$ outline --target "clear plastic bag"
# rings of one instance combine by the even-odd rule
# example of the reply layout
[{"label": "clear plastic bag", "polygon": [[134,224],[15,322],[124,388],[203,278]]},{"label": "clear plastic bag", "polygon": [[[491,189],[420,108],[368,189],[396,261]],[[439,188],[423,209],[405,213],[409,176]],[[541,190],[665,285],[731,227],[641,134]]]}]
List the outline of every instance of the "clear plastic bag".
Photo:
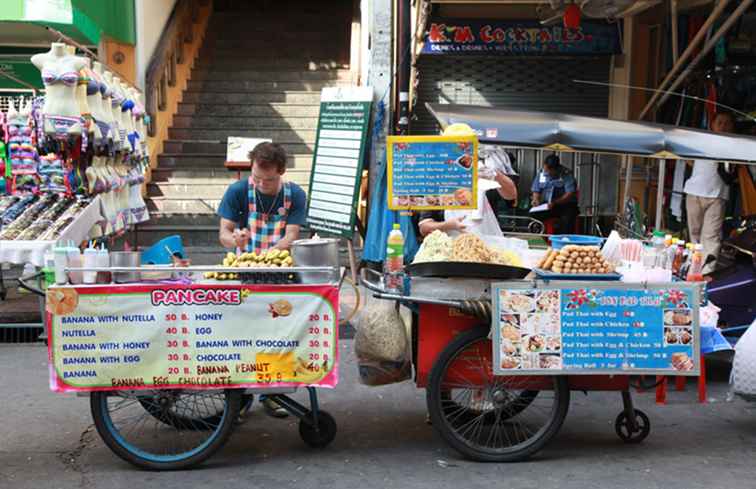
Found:
[{"label": "clear plastic bag", "polygon": [[370,386],[378,386],[401,382],[411,378],[410,346],[404,322],[396,309],[394,302],[369,298],[354,322],[356,332],[354,345],[358,363],[360,382]]}]

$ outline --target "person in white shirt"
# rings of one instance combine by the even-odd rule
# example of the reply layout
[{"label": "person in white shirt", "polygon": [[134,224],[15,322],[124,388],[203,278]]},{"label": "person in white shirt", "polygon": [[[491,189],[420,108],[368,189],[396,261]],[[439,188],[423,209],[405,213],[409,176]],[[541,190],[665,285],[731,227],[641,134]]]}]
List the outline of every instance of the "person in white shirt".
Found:
[{"label": "person in white shirt", "polygon": [[[686,182],[684,188],[686,200],[687,221],[691,242],[703,244],[705,257],[715,257],[709,260],[704,268],[704,273],[714,271],[721,244],[721,236],[725,210],[725,204],[729,197],[729,186],[733,181],[734,174],[728,172],[725,168],[725,164],[720,162],[701,160],[695,160],[691,177]],[[733,132],[735,122],[729,113],[718,113],[711,125],[711,131],[720,133]]]}]

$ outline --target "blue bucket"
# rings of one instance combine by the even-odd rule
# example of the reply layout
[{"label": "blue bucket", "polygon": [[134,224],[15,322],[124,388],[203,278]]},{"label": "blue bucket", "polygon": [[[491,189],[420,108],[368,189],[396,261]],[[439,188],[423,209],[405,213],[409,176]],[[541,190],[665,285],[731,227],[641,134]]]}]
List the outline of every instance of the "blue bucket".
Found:
[{"label": "blue bucket", "polygon": [[173,263],[173,255],[184,260],[186,257],[181,238],[179,235],[173,235],[160,240],[148,249],[141,253],[141,264],[160,265],[169,265]]},{"label": "blue bucket", "polygon": [[568,245],[589,246],[601,246],[605,238],[591,236],[577,235],[555,235],[550,238],[552,249],[558,250]]}]

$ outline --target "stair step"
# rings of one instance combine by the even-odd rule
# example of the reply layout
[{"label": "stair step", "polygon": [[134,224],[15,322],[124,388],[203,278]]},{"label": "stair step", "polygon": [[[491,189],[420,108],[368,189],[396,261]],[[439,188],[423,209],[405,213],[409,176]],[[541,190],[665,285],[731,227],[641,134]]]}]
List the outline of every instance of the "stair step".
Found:
[{"label": "stair step", "polygon": [[237,173],[233,172],[221,167],[217,168],[210,168],[198,167],[189,169],[156,169],[151,171],[151,183],[168,184],[178,184],[187,183],[206,182],[210,184],[222,184],[229,185],[237,180]]},{"label": "stair step", "polygon": [[260,92],[301,91],[315,91],[320,92],[324,87],[341,86],[346,86],[351,84],[351,80],[287,80],[283,79],[283,81],[260,81],[238,80],[190,80],[186,89],[196,91],[222,91],[251,93]]},{"label": "stair step", "polygon": [[204,140],[209,140],[226,141],[229,136],[253,138],[268,138],[279,143],[297,143],[301,144],[314,143],[316,132],[314,129],[232,129],[192,128],[188,129],[170,128],[168,132],[170,139],[189,140],[195,139]]},{"label": "stair step", "polygon": [[178,115],[185,116],[195,115],[206,116],[221,116],[248,117],[310,117],[317,118],[319,114],[319,102],[306,105],[298,104],[210,104],[180,103],[178,107]]},{"label": "stair step", "polygon": [[213,229],[217,232],[220,219],[215,213],[197,214],[173,213],[164,213],[156,211],[151,214],[151,220],[137,226],[137,231],[148,230],[164,230],[190,227],[204,230]]},{"label": "stair step", "polygon": [[221,198],[213,199],[181,198],[152,197],[146,200],[147,206],[151,214],[154,212],[164,214],[177,214],[203,216],[215,215]]},{"label": "stair step", "polygon": [[287,70],[291,71],[330,72],[349,69],[349,63],[331,60],[325,61],[289,57],[285,59],[268,54],[251,53],[245,56],[225,57],[218,56],[198,57],[194,68],[200,70],[218,70],[222,71],[241,70],[255,70],[259,72],[278,72]]},{"label": "stair step", "polygon": [[192,183],[178,183],[152,182],[147,184],[147,194],[149,198],[159,197],[184,199],[189,197],[198,198],[205,200],[220,200],[228,187],[233,181],[219,183],[213,182],[198,178]]},{"label": "stair step", "polygon": [[226,116],[194,116],[178,115],[174,116],[172,127],[177,129],[184,128],[211,128],[236,130],[253,129],[306,129],[313,130],[317,129],[318,117],[240,117],[234,113],[230,113]]},{"label": "stair step", "polygon": [[[152,182],[147,184],[147,194],[149,198],[181,199],[182,200],[193,198],[205,201],[211,201],[220,200],[225,193],[229,185],[236,181],[233,179],[229,179],[219,182],[201,178],[185,178],[181,183],[175,182]],[[286,179],[299,185],[305,188],[309,182],[309,172],[300,170],[286,172]]]},{"label": "stair step", "polygon": [[293,91],[288,91],[269,93],[256,93],[204,91],[191,91],[187,90],[183,94],[182,102],[187,103],[210,103],[233,104],[276,103],[309,104],[319,104],[320,98],[320,92]]},{"label": "stair step", "polygon": [[[210,153],[218,155],[226,155],[227,147],[227,136],[213,140],[169,139],[164,142],[164,153]],[[293,142],[280,142],[287,154],[311,154],[314,150],[314,144]],[[246,136],[250,138],[255,136]]]},{"label": "stair step", "polygon": [[278,41],[258,42],[254,47],[240,48],[204,45],[198,50],[197,57],[208,56],[234,58],[249,58],[250,51],[270,57],[292,57],[296,59],[308,59],[324,61],[338,60],[345,61],[344,56],[348,50],[334,42],[322,43],[299,43],[283,44]]},{"label": "stair step", "polygon": [[307,41],[308,43],[319,42],[328,42],[334,40],[334,33],[326,31],[306,31],[276,30],[269,27],[265,28],[256,28],[252,27],[247,30],[233,31],[221,30],[217,28],[209,28],[205,36],[205,46],[209,46],[244,49],[255,49],[260,43],[270,41],[271,38],[290,43]]},{"label": "stair step", "polygon": [[247,81],[324,81],[328,80],[351,81],[353,76],[352,71],[343,69],[323,70],[297,70],[297,68],[262,71],[251,69],[246,69],[235,67],[230,67],[223,69],[210,69],[202,67],[194,69],[191,74],[191,81],[211,80],[230,81],[240,80]]},{"label": "stair step", "polygon": [[[155,173],[163,171],[168,172],[185,171],[183,172],[201,171],[224,172],[235,176],[235,172],[227,170],[224,166],[226,161],[225,152],[222,154],[170,153],[164,153],[158,156],[158,160],[159,168],[153,171],[153,178],[155,177]],[[306,168],[311,166],[313,156],[310,154],[288,154],[287,168]]]}]

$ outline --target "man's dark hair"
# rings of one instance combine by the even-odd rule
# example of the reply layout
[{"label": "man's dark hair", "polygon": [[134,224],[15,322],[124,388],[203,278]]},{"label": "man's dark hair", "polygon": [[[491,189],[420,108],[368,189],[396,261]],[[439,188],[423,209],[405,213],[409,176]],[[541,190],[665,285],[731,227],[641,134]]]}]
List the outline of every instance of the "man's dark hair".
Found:
[{"label": "man's dark hair", "polygon": [[554,154],[547,156],[544,161],[544,165],[550,168],[556,168],[560,166],[560,160],[558,156]]},{"label": "man's dark hair", "polygon": [[253,166],[256,162],[259,166],[267,168],[276,167],[279,173],[283,173],[285,171],[287,163],[287,156],[285,151],[281,145],[275,143],[263,142],[255,146],[248,156]]}]

